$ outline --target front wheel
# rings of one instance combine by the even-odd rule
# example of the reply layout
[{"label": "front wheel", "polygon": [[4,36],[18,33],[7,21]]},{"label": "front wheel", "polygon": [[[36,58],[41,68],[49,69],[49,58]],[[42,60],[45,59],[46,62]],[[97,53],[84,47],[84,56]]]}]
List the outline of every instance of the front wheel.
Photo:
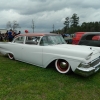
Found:
[{"label": "front wheel", "polygon": [[9,53],[8,54],[9,59],[13,60],[14,58],[13,54]]},{"label": "front wheel", "polygon": [[57,71],[63,74],[67,74],[71,72],[71,68],[68,62],[64,60],[60,59],[59,59],[55,61],[55,66]]}]

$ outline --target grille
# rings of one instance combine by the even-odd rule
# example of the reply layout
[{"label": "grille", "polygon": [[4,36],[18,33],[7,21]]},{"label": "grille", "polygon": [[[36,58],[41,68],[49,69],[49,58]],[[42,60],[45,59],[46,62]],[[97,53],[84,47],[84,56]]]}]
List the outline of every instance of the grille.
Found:
[{"label": "grille", "polygon": [[100,62],[100,56],[99,59],[95,60],[90,63],[91,68],[92,67],[96,65]]}]

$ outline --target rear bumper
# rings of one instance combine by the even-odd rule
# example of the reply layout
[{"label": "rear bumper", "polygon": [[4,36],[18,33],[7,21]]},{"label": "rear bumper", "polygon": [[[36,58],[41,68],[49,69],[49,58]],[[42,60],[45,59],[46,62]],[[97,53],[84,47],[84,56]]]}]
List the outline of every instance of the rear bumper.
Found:
[{"label": "rear bumper", "polygon": [[85,77],[89,76],[97,72],[98,70],[99,72],[100,66],[100,61],[98,64],[92,67],[88,68],[77,67],[75,71],[75,73],[81,75]]}]

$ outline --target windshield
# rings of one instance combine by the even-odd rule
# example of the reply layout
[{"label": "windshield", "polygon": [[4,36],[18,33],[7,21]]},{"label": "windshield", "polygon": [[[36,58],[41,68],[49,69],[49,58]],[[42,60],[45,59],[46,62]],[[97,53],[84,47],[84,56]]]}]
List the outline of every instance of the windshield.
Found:
[{"label": "windshield", "polygon": [[42,37],[40,44],[41,45],[51,45],[62,44],[66,44],[66,43],[62,36],[60,35],[49,35],[51,36],[46,36]]}]

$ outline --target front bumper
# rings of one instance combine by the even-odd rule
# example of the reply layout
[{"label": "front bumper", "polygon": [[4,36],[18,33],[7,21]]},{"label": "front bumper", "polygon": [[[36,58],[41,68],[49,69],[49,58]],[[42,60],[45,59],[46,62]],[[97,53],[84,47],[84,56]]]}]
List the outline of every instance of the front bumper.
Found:
[{"label": "front bumper", "polygon": [[85,77],[89,76],[97,72],[98,70],[99,72],[100,66],[100,57],[99,59],[94,61],[94,62],[89,63],[91,64],[87,64],[91,67],[88,68],[84,67],[86,68],[79,66],[81,67],[78,66],[75,71],[75,73],[81,75]]},{"label": "front bumper", "polygon": [[99,66],[88,68],[76,68],[75,73],[77,73],[78,74],[86,77],[91,75],[98,71],[100,68],[100,64],[97,65]]}]

